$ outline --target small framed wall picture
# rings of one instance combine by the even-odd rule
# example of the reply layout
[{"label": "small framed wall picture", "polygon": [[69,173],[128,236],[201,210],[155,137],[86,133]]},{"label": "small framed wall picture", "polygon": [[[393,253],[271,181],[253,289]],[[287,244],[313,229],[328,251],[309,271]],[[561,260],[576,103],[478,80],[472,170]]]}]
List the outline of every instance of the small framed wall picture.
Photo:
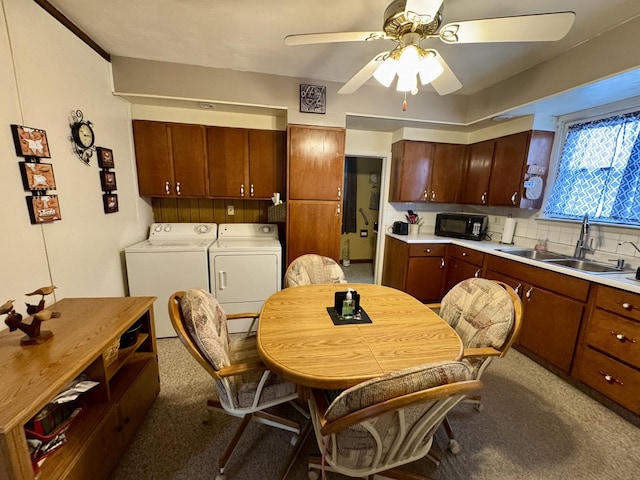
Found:
[{"label": "small framed wall picture", "polygon": [[97,147],[97,152],[98,164],[99,168],[106,169],[111,169],[115,168],[114,163],[113,154],[112,150],[102,147]]},{"label": "small framed wall picture", "polygon": [[108,192],[112,191],[117,189],[116,180],[116,176],[115,172],[105,171],[101,171],[100,174],[101,185],[103,191]]},{"label": "small framed wall picture", "polygon": [[107,193],[103,195],[103,199],[104,213],[106,214],[118,212],[119,208],[118,207],[118,195],[116,194]]},{"label": "small framed wall picture", "polygon": [[50,158],[50,152],[46,132],[40,129],[18,125],[11,125],[11,127],[17,156],[37,158]]},{"label": "small framed wall picture", "polygon": [[53,166],[47,163],[19,162],[24,189],[26,190],[37,191],[56,190],[56,185],[53,172]]},{"label": "small framed wall picture", "polygon": [[59,204],[57,195],[39,195],[26,197],[27,206],[32,224],[40,224],[53,222],[61,219]]},{"label": "small framed wall picture", "polygon": [[300,112],[307,113],[325,114],[326,110],[326,86],[321,86],[304,84],[300,84]]}]

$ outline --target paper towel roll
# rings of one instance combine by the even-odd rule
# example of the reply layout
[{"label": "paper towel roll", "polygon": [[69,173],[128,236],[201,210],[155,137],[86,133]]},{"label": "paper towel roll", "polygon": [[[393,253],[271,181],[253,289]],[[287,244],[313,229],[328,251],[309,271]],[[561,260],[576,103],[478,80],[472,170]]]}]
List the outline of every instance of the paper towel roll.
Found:
[{"label": "paper towel roll", "polygon": [[514,219],[510,217],[505,219],[503,231],[502,236],[501,243],[505,244],[509,244],[513,243],[513,239],[516,223]]}]

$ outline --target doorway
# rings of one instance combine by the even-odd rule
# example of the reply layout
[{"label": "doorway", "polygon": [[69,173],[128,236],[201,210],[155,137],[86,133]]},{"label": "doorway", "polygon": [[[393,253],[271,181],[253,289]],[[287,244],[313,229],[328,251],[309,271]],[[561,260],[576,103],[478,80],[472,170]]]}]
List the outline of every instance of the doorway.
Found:
[{"label": "doorway", "polygon": [[383,159],[376,157],[346,156],[345,163],[343,217],[341,240],[341,263],[349,282],[368,283],[373,283],[377,240],[377,227],[379,220],[381,179]]}]

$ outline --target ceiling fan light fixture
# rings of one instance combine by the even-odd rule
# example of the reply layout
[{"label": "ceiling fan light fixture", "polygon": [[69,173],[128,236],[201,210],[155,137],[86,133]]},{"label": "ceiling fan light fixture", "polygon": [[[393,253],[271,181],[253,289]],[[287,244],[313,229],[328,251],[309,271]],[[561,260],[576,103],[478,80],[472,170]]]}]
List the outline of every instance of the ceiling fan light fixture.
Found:
[{"label": "ceiling fan light fixture", "polygon": [[393,81],[395,77],[396,73],[396,60],[390,56],[386,59],[378,66],[373,75],[376,80],[385,87],[389,87]]},{"label": "ceiling fan light fixture", "polygon": [[421,61],[421,56],[418,48],[414,45],[408,45],[403,48],[397,63],[397,72],[398,76],[411,74],[416,75],[418,71]]},{"label": "ceiling fan light fixture", "polygon": [[396,90],[400,92],[411,92],[417,90],[418,86],[417,81],[417,76],[415,73],[411,74],[403,73],[398,72],[398,79],[396,87]]},{"label": "ceiling fan light fixture", "polygon": [[444,72],[444,68],[442,66],[438,61],[435,56],[434,52],[429,52],[422,60],[418,71],[420,79],[422,86],[430,83],[437,78]]}]

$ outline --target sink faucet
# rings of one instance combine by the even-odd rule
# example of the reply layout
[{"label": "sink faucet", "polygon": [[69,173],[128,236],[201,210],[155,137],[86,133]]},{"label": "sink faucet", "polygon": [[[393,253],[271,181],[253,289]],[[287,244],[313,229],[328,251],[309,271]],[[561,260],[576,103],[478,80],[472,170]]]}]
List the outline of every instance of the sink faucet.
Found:
[{"label": "sink faucet", "polygon": [[584,258],[586,252],[593,252],[594,250],[592,247],[593,242],[593,238],[590,239],[589,246],[585,246],[585,242],[589,235],[589,221],[588,214],[585,214],[582,221],[580,233],[579,238],[576,244],[574,255],[575,258]]}]

